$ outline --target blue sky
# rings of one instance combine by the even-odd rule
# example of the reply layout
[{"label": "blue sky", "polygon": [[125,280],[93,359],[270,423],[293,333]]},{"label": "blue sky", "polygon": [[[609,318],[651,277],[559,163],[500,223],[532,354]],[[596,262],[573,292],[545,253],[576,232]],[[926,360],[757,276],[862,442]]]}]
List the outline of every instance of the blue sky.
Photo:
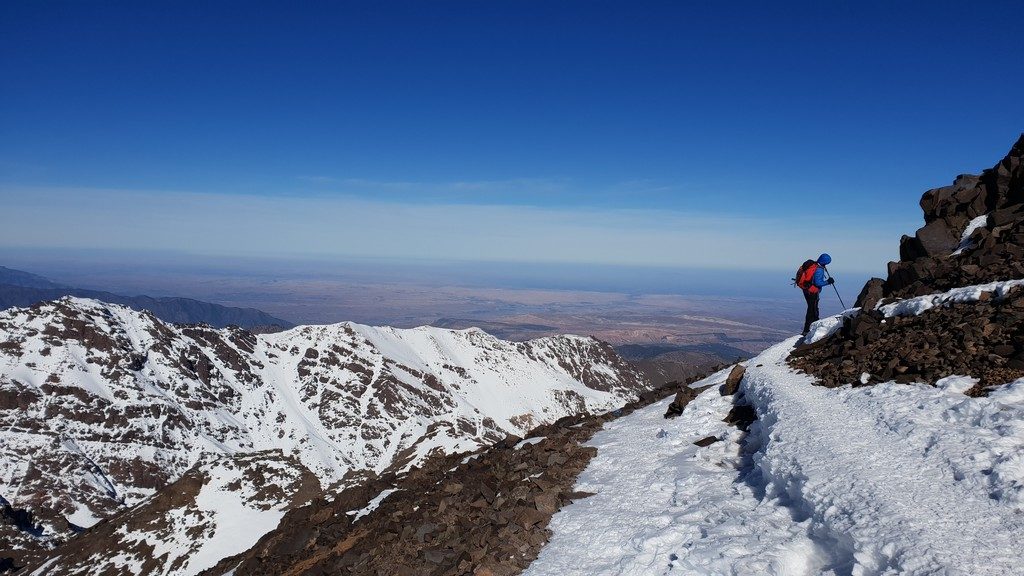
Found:
[{"label": "blue sky", "polygon": [[0,200],[3,204],[0,248],[114,248],[119,246],[223,255],[352,256],[657,265],[674,267],[781,268],[826,248],[854,269],[883,274],[885,260],[895,257],[899,234],[919,226],[918,197],[925,189],[995,164],[1024,128],[1021,112],[1024,5],[1018,2],[736,3],[702,2],[26,2],[0,4]]}]

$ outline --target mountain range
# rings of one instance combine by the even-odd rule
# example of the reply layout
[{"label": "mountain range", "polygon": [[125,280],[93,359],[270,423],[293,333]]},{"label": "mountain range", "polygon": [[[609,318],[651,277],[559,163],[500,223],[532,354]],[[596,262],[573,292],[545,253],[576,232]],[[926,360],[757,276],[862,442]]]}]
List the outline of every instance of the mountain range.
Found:
[{"label": "mountain range", "polygon": [[138,311],[146,310],[166,322],[197,324],[201,323],[221,328],[233,325],[260,332],[271,332],[293,327],[291,323],[253,308],[230,307],[188,298],[173,297],[125,296],[108,292],[71,287],[53,282],[41,276],[0,266],[0,309],[18,306],[23,307],[67,296],[95,299],[110,303],[119,304]]}]

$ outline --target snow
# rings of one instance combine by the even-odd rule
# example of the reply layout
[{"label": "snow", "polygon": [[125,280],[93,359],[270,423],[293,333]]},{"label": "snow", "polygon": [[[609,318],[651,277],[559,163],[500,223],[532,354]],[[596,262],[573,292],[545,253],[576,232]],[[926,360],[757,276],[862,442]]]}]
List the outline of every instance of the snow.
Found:
[{"label": "snow", "polygon": [[[248,550],[264,535],[276,528],[287,509],[302,502],[292,502],[292,492],[301,473],[292,460],[282,460],[279,451],[233,457],[206,457],[194,474],[203,482],[193,501],[185,499],[181,503],[162,511],[159,517],[142,522],[130,520],[120,525],[110,543],[117,553],[96,552],[82,564],[67,562],[59,567],[70,573],[78,573],[84,566],[97,573],[141,574],[148,558],[160,558],[160,572],[177,576],[193,576],[213,566],[222,559]],[[127,512],[128,517],[138,513],[137,509]],[[267,486],[273,486],[275,490],[267,491]]]},{"label": "snow", "polygon": [[978,301],[983,293],[989,293],[996,299],[1004,297],[1012,288],[1024,285],[1024,279],[1002,281],[964,287],[955,288],[942,293],[911,298],[884,305],[879,308],[886,317],[918,315],[932,308],[958,303],[962,303]]},{"label": "snow", "polygon": [[28,575],[31,576],[46,576],[50,567],[60,559],[60,556],[56,556],[46,561]]},{"label": "snow", "polygon": [[519,442],[514,446],[513,450],[518,450],[525,447],[529,445],[533,445],[541,442],[547,437],[543,436],[540,436],[538,437],[533,437],[524,439]]},{"label": "snow", "polygon": [[980,379],[964,376],[955,376],[955,375],[940,379],[935,384],[936,388],[944,390],[948,392],[965,393],[976,385]]},{"label": "snow", "polygon": [[73,524],[82,528],[89,528],[99,522],[102,518],[97,516],[85,505],[75,502],[75,511],[71,514],[67,515],[66,519]]},{"label": "snow", "polygon": [[[391,467],[395,456],[415,443],[415,455],[401,468],[405,471],[436,450],[448,453],[474,451],[488,444],[485,435],[523,434],[536,425],[551,422],[576,410],[565,403],[560,394],[568,393],[582,401],[583,411],[598,412],[616,408],[631,399],[621,391],[604,392],[585,386],[558,363],[558,359],[577,354],[576,345],[593,346],[594,340],[572,336],[542,339],[523,344],[502,341],[478,329],[452,330],[430,327],[403,329],[367,326],[348,322],[330,326],[302,327],[277,334],[261,336],[268,371],[277,370],[271,377],[288,409],[282,429],[296,428],[285,435],[300,439],[309,455],[303,461],[330,484],[342,478],[349,469],[367,469],[379,473]],[[322,423],[322,417],[304,406],[296,394],[293,374],[299,359],[294,354],[287,364],[269,355],[296,348],[300,353],[311,346],[323,354],[340,346],[373,370],[352,420],[361,422],[356,432],[333,429]],[[423,406],[419,396],[402,400],[412,405],[400,414],[389,414],[378,392],[396,380],[410,390],[425,390],[424,375],[434,375],[442,390],[427,392],[439,400],[436,406]],[[354,389],[361,384],[363,375],[346,369],[324,373]],[[593,360],[580,357],[578,361],[591,363],[614,383],[618,372]],[[468,435],[458,429],[459,421],[475,422],[475,433]],[[438,421],[452,424],[427,437],[427,431]],[[361,439],[365,430],[374,430],[377,439]],[[421,414],[427,409],[441,412],[429,418]],[[530,346],[533,353],[524,353],[523,346]],[[273,437],[271,445],[281,444]],[[494,423],[484,427],[485,419]]]},{"label": "snow", "polygon": [[362,509],[347,512],[347,514],[353,516],[352,522],[355,522],[377,509],[384,500],[393,493],[397,491],[397,489],[386,489],[375,497]]},{"label": "snow", "polygon": [[282,508],[286,503],[280,502],[276,508],[263,509],[250,503],[245,492],[231,487],[232,483],[241,484],[242,474],[240,469],[228,469],[204,487],[196,499],[196,505],[199,510],[212,516],[213,533],[202,540],[197,550],[191,553],[184,567],[180,572],[181,576],[191,576],[213,566],[222,559],[248,550],[265,534],[275,529],[286,512]]},{"label": "snow", "polygon": [[951,254],[954,256],[958,256],[974,247],[973,246],[970,237],[977,229],[987,226],[988,214],[985,214],[977,217],[971,220],[966,227],[963,233],[957,249]]},{"label": "snow", "polygon": [[[1024,557],[1018,543],[1024,520],[1024,379],[1007,385],[986,398],[970,398],[961,393],[973,379],[953,376],[935,386],[885,383],[870,387],[828,389],[812,385],[811,377],[792,371],[784,360],[797,338],[793,337],[750,360],[740,389],[759,415],[748,436],[721,422],[733,398],[718,396],[717,379],[674,420],[662,419],[668,399],[606,425],[590,442],[599,452],[578,480],[576,489],[597,493],[560,510],[551,520],[552,538],[526,575],[781,574],[793,575],[974,574],[1017,574]],[[692,442],[709,435],[723,440],[698,449]]]},{"label": "snow", "polygon": [[[728,370],[699,383],[708,389],[689,404],[682,415],[669,421],[663,417],[671,398],[609,423],[588,443],[599,451],[578,480],[576,490],[597,493],[566,508],[554,516],[549,526],[555,535],[525,575],[648,575],[673,573],[694,574],[768,574],[792,563],[789,558],[795,555],[813,568],[817,567],[815,545],[800,526],[794,526],[789,512],[779,507],[761,504],[757,487],[742,480],[739,471],[744,465],[740,431],[721,421],[732,405],[732,397],[721,397],[717,386],[724,383]],[[709,435],[722,440],[702,449],[692,443]]]},{"label": "snow", "polygon": [[808,332],[803,340],[803,344],[811,344],[827,338],[841,329],[845,319],[855,316],[860,312],[860,307],[845,310],[839,314],[828,317],[817,321],[811,324]]},{"label": "snow", "polygon": [[[1012,288],[1024,285],[1024,279],[1017,279],[956,288],[940,293],[905,299],[879,306],[885,317],[889,317],[918,315],[933,308],[952,304],[979,301],[983,293],[989,293],[995,299],[1003,298]],[[852,308],[812,323],[808,333],[802,340],[803,344],[811,344],[829,337],[841,329],[845,319],[856,316],[860,312],[861,308]]]}]

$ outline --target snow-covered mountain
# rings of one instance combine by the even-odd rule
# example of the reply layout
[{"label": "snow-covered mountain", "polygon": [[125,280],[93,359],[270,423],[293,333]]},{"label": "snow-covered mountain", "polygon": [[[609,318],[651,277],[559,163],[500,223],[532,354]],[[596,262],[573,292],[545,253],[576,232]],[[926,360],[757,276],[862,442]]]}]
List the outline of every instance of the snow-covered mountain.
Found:
[{"label": "snow-covered mountain", "polygon": [[[153,497],[163,497],[163,489],[203,461],[203,477],[219,487],[238,468],[230,458],[272,450],[311,473],[329,494],[372,475],[407,469],[433,454],[469,451],[568,415],[614,409],[633,398],[646,387],[642,379],[605,344],[587,337],[564,336],[519,343],[504,342],[478,330],[376,328],[349,323],[300,327],[276,334],[254,335],[243,330],[165,324],[151,315],[93,300],[69,298],[0,314],[0,434],[6,454],[0,463],[0,492],[6,510],[24,521],[3,523],[4,556],[19,556],[18,547],[38,549]],[[303,501],[285,489],[283,501]],[[243,551],[225,547],[224,554]]]}]

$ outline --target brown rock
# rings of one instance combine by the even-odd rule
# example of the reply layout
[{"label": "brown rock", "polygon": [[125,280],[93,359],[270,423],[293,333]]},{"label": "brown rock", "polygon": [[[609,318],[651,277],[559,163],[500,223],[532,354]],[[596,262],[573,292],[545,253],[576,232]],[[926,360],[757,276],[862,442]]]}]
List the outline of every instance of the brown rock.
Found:
[{"label": "brown rock", "polygon": [[733,395],[738,391],[740,384],[745,373],[745,367],[741,365],[737,364],[731,371],[727,377],[726,381],[719,389],[720,395],[724,396]]},{"label": "brown rock", "polygon": [[719,441],[720,439],[715,436],[710,436],[703,438],[692,443],[700,447],[706,447]]},{"label": "brown rock", "polygon": [[700,391],[692,388],[684,384],[679,390],[674,400],[669,406],[664,416],[666,418],[672,418],[681,415],[687,404],[698,396]]},{"label": "brown rock", "polygon": [[536,509],[540,512],[548,515],[552,515],[559,509],[557,494],[548,492],[536,496],[534,500]]},{"label": "brown rock", "polygon": [[884,280],[877,278],[871,278],[862,289],[856,301],[855,306],[867,310],[874,309],[877,304],[884,296]]}]

